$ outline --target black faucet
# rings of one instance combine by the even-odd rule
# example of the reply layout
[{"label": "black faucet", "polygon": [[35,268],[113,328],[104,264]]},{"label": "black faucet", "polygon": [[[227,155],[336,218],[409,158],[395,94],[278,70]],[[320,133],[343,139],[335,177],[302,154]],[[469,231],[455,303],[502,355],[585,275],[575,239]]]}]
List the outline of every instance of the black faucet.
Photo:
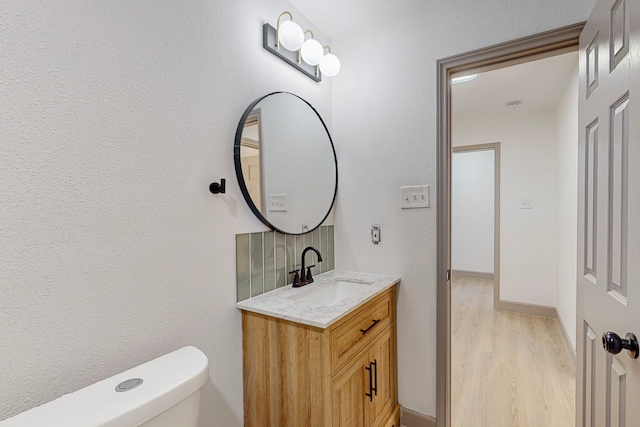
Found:
[{"label": "black faucet", "polygon": [[301,287],[307,284],[313,283],[313,278],[311,272],[311,268],[316,265],[313,265],[306,267],[307,270],[305,275],[305,256],[308,251],[312,250],[316,253],[318,262],[323,262],[322,257],[320,253],[315,247],[309,246],[303,250],[301,258],[301,266],[299,275],[297,269],[289,273],[291,274],[295,274],[294,278],[293,287]]}]

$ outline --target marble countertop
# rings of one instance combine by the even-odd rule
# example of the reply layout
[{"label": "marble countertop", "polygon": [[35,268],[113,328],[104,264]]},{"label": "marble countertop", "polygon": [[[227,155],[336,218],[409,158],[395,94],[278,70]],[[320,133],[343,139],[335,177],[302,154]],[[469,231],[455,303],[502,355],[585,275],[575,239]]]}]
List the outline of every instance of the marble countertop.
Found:
[{"label": "marble countertop", "polygon": [[[300,288],[294,288],[290,285],[285,286],[261,295],[237,303],[236,307],[240,309],[300,323],[324,329],[373,298],[400,281],[400,277],[384,275],[333,270],[316,276],[313,283]],[[317,305],[295,299],[295,296],[301,293],[314,290],[339,280],[363,283],[368,285],[359,288],[357,294],[343,299],[333,305]]]}]

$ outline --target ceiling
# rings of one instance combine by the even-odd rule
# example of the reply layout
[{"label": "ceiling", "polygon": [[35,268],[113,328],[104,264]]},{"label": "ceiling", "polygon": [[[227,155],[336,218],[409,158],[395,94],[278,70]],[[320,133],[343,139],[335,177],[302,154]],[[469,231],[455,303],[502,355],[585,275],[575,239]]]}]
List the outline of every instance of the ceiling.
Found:
[{"label": "ceiling", "polygon": [[365,27],[380,24],[390,18],[401,14],[405,10],[425,3],[425,0],[324,0],[289,0],[289,2],[317,27],[321,32],[334,41],[335,38],[346,33],[357,31]]},{"label": "ceiling", "polygon": [[[522,104],[517,110],[530,110],[555,107],[566,86],[569,77],[575,70],[578,58],[577,51],[566,54],[483,73],[474,81],[453,86],[452,93],[453,101],[452,106],[454,119],[465,119],[502,114],[510,110],[505,105],[508,101],[521,100]],[[360,30],[368,26],[383,25],[385,21],[401,16],[407,10],[423,4],[428,0],[290,0],[288,1],[329,38],[334,40],[342,35]]]},{"label": "ceiling", "polygon": [[564,54],[479,74],[477,79],[470,82],[452,86],[452,112],[454,120],[462,120],[499,115],[511,111],[505,104],[510,101],[518,100],[523,101],[518,110],[531,110],[556,107],[571,74],[577,72],[578,52]]}]

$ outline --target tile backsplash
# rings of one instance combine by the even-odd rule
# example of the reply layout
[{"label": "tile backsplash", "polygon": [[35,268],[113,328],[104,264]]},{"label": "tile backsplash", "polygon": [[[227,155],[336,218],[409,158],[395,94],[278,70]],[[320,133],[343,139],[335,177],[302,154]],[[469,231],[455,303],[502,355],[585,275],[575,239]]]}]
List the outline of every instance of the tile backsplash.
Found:
[{"label": "tile backsplash", "polygon": [[236,267],[237,301],[241,301],[289,284],[293,282],[293,275],[288,275],[289,271],[300,268],[300,260],[302,252],[307,246],[313,246],[319,250],[324,261],[318,262],[315,254],[311,251],[306,254],[306,265],[316,265],[311,269],[313,276],[328,271],[335,269],[334,242],[334,226],[322,226],[311,232],[303,235],[287,235],[274,231],[240,234],[236,235]]}]

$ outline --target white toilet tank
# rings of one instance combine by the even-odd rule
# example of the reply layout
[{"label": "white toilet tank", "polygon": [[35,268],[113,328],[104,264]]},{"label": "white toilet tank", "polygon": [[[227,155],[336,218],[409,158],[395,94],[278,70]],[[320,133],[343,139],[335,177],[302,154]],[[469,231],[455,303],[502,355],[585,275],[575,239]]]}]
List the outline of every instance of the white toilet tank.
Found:
[{"label": "white toilet tank", "polygon": [[208,359],[200,350],[192,346],[188,346],[143,364],[104,380],[8,419],[0,423],[1,427],[197,427],[201,390],[208,376]]}]

